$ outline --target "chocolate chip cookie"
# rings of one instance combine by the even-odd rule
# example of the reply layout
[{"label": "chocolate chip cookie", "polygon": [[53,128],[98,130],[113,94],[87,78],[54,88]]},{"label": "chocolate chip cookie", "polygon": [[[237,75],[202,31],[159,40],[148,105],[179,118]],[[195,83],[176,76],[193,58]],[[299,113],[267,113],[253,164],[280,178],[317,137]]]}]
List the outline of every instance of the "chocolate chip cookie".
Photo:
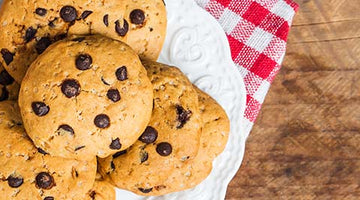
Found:
[{"label": "chocolate chip cookie", "polygon": [[1,101],[10,100],[17,100],[20,87],[14,80],[10,74],[5,70],[1,64],[0,65],[0,103]]},{"label": "chocolate chip cookie", "polygon": [[1,53],[0,60],[3,65],[19,84],[25,74],[28,67],[35,60],[38,55],[42,54],[51,43],[64,38],[68,35],[79,34],[83,35],[92,34],[100,34],[127,43],[141,56],[152,60],[156,60],[161,50],[165,37],[167,23],[165,6],[162,0],[138,0],[134,1],[122,0],[114,0],[110,1],[98,0],[79,0],[75,1],[71,0],[55,0],[50,2],[47,0],[4,0],[0,12],[0,22],[1,26],[0,37],[0,47]]},{"label": "chocolate chip cookie", "polygon": [[154,96],[154,104],[153,113],[149,125],[139,138],[137,142],[125,151],[121,151],[112,156],[105,159],[100,159],[101,172],[109,177],[114,184],[119,188],[129,190],[142,195],[150,194],[154,190],[161,190],[164,183],[169,175],[186,162],[195,158],[198,152],[202,121],[200,117],[200,112],[198,102],[198,95],[190,82],[187,78],[179,69],[150,61],[142,62],[148,71],[148,75],[153,84]]},{"label": "chocolate chip cookie", "polygon": [[153,95],[152,86],[146,71],[135,52],[127,45],[121,42],[100,36],[91,36],[80,38],[64,40],[53,45],[31,65],[23,81],[19,96],[19,104],[24,122],[25,129],[37,147],[42,148],[51,155],[59,156],[68,158],[91,159],[96,156],[101,157],[106,157],[119,151],[126,149],[135,142],[145,129],[150,119],[153,101]]},{"label": "chocolate chip cookie", "polygon": [[204,180],[205,180],[212,170],[212,162],[224,149],[227,143],[230,129],[230,122],[225,112],[219,104],[207,94],[196,88],[199,95],[200,112],[203,120],[203,127],[200,142],[200,146],[199,151],[196,157],[183,165],[180,169],[173,170],[161,187],[155,187],[146,195],[157,196],[180,191],[192,188],[199,184]]},{"label": "chocolate chip cookie", "polygon": [[90,190],[94,182],[96,174],[96,159],[85,161],[81,161],[50,156],[47,152],[34,146],[29,138],[27,137],[23,128],[19,111],[15,102],[5,101],[0,103],[0,137],[2,138],[0,141],[0,183],[1,199],[13,199],[20,200],[32,198],[37,200],[64,199],[83,199],[84,195]]}]

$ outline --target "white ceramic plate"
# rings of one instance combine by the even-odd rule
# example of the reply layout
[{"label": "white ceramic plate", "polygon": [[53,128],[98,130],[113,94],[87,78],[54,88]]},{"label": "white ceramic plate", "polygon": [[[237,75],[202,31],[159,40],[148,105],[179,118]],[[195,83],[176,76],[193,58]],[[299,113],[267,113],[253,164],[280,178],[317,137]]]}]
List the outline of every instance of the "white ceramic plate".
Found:
[{"label": "white ceramic plate", "polygon": [[225,109],[231,121],[231,131],[229,141],[225,150],[214,162],[214,167],[209,177],[202,183],[194,189],[189,190],[159,197],[143,197],[121,190],[117,190],[117,200],[219,200],[225,198],[227,186],[239,168],[243,158],[245,146],[246,134],[242,124],[246,101],[246,90],[241,76],[232,60],[230,49],[227,38],[223,30],[216,20],[208,13],[201,8],[192,0],[165,0],[168,14],[168,29],[167,36],[164,47],[159,60],[161,62],[179,67],[189,77],[192,82],[215,98]]},{"label": "white ceramic plate", "polygon": [[142,197],[126,191],[121,190],[117,190],[117,200],[215,200],[225,199],[227,186],[239,168],[243,158],[245,146],[246,134],[242,125],[243,117],[245,109],[246,97],[246,92],[244,82],[231,58],[230,48],[225,33],[221,27],[213,17],[201,8],[192,0],[165,0],[168,13],[168,32],[164,47],[159,60],[161,62],[179,67],[189,77],[192,82],[215,98],[225,109],[231,121],[231,131],[229,141],[225,150],[214,162],[214,167],[209,177],[202,183],[194,189],[189,190],[159,197]]}]

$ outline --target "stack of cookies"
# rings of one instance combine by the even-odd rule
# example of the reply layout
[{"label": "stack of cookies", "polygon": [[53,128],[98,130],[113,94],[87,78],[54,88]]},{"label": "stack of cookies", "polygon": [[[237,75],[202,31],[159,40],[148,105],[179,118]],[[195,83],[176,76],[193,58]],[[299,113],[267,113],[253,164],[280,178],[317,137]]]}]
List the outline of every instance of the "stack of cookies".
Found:
[{"label": "stack of cookies", "polygon": [[166,14],[165,5],[162,0],[82,0],[76,1],[64,0],[60,1],[36,0],[23,1],[19,0],[5,0],[0,10],[0,47],[1,51],[0,80],[0,144],[0,199],[37,199],[41,200],[74,199],[111,200],[115,199],[115,187],[131,191],[142,196],[157,196],[193,188],[206,178],[211,171],[213,160],[224,150],[229,134],[229,120],[223,109],[211,97],[194,86],[179,69],[155,62],[162,48],[166,33]]}]

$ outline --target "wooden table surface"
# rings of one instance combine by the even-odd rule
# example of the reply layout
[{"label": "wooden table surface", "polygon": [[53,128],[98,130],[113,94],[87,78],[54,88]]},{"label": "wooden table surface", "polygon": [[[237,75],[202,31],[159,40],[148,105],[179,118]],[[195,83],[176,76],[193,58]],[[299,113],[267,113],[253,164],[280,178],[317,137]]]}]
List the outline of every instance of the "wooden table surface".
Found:
[{"label": "wooden table surface", "polygon": [[360,0],[295,0],[300,4],[300,9],[295,19],[289,38],[287,56],[280,72],[272,86],[261,113],[247,142],[245,157],[241,168],[229,186],[227,196],[227,200],[247,199],[360,199]]}]

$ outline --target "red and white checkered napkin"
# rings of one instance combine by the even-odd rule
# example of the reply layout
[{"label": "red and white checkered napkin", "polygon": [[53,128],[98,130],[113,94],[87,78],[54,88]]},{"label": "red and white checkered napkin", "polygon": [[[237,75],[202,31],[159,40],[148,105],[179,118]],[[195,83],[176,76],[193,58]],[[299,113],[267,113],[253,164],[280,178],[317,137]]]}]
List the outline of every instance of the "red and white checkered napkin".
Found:
[{"label": "red and white checkered napkin", "polygon": [[298,8],[297,4],[291,0],[195,0],[197,3],[215,17],[224,29],[229,41],[232,53],[232,57],[240,72],[245,82],[247,94],[247,104],[245,114],[245,123],[247,134],[249,133],[258,115],[263,102],[271,84],[281,67],[281,64],[285,55],[287,38],[293,18]]}]

